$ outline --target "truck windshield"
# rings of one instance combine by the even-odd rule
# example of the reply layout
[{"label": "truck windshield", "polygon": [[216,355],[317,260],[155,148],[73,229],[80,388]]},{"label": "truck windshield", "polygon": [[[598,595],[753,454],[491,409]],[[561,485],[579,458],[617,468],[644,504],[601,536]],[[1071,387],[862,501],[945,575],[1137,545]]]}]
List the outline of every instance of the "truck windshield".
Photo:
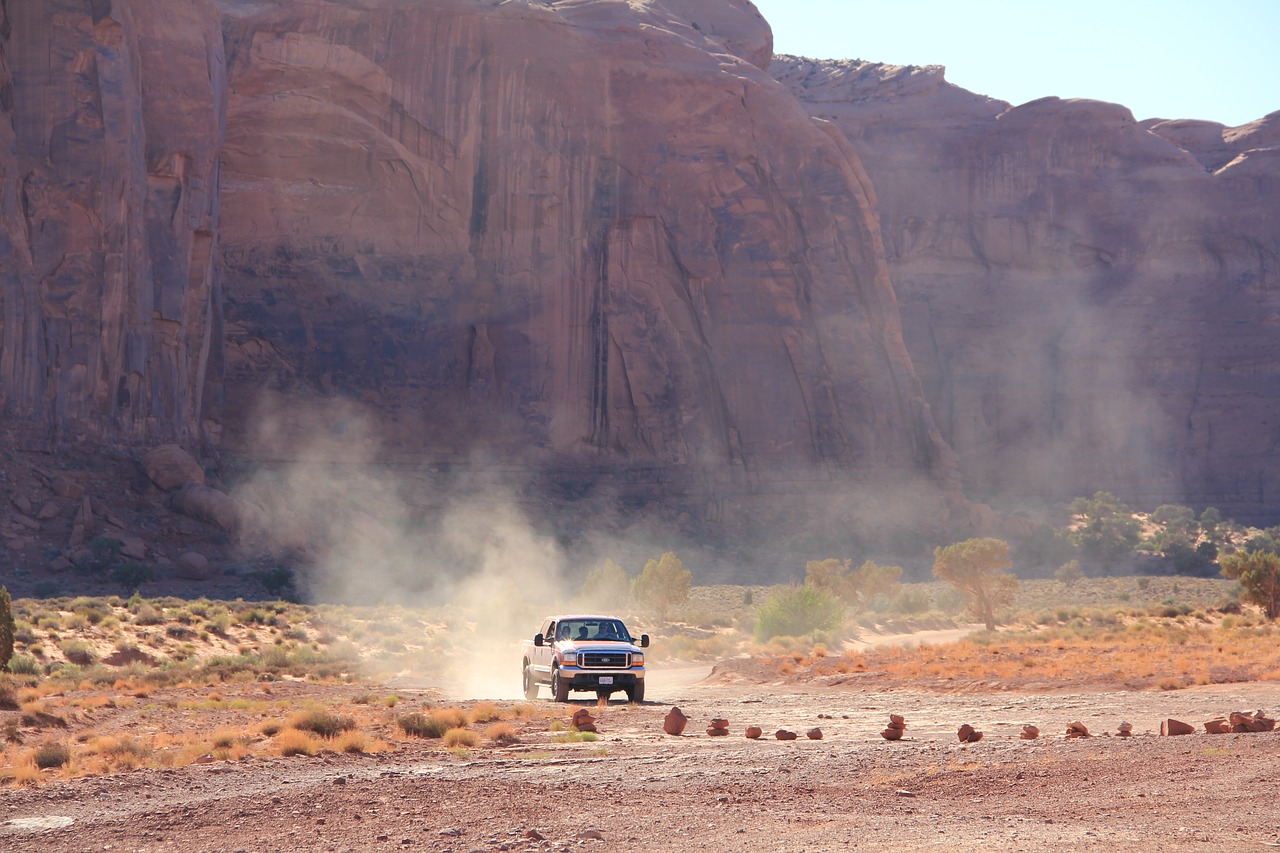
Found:
[{"label": "truck windshield", "polygon": [[577,640],[631,642],[631,638],[624,624],[617,619],[568,619],[560,621],[556,636],[557,640]]}]

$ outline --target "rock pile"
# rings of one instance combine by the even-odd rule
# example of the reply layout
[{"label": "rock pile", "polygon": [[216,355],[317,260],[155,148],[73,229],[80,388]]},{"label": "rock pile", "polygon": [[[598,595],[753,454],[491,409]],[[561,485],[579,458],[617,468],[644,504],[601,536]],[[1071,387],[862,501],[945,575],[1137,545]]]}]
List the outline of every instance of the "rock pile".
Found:
[{"label": "rock pile", "polygon": [[881,736],[886,740],[895,741],[900,740],[903,736],[906,727],[904,717],[896,714],[891,714],[888,726],[881,732]]},{"label": "rock pile", "polygon": [[1204,723],[1206,732],[1212,734],[1261,732],[1274,731],[1277,722],[1260,710],[1251,713],[1243,712],[1233,712],[1226,718],[1219,718]]},{"label": "rock pile", "polygon": [[964,724],[959,727],[957,734],[959,741],[963,743],[975,743],[981,740],[983,736],[983,732],[975,729],[969,724]]},{"label": "rock pile", "polygon": [[597,733],[598,729],[595,724],[596,720],[586,708],[579,708],[573,714],[571,720],[571,726],[579,732],[590,732]]},{"label": "rock pile", "polygon": [[1087,727],[1082,722],[1076,721],[1067,725],[1066,730],[1066,737],[1070,739],[1077,738],[1087,738],[1091,736]]},{"label": "rock pile", "polygon": [[729,734],[729,723],[727,719],[719,718],[711,719],[707,732],[708,735],[713,737],[726,736]]},{"label": "rock pile", "polygon": [[1132,734],[1133,725],[1126,721],[1122,721],[1118,727],[1117,736],[1124,738],[1130,737]]}]

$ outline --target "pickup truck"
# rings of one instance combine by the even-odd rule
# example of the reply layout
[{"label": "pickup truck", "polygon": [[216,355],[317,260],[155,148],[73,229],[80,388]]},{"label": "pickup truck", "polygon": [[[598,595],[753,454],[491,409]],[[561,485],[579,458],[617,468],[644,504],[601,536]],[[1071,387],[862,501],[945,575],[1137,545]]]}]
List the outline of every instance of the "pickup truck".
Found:
[{"label": "pickup truck", "polygon": [[645,662],[643,649],[649,645],[649,635],[641,635],[637,644],[621,620],[612,616],[590,615],[560,615],[544,619],[539,632],[530,640],[522,641],[522,680],[524,695],[529,699],[537,698],[539,685],[548,684],[555,701],[566,702],[571,691],[595,692],[598,697],[607,699],[614,691],[623,690],[631,702],[643,702],[645,687]]}]

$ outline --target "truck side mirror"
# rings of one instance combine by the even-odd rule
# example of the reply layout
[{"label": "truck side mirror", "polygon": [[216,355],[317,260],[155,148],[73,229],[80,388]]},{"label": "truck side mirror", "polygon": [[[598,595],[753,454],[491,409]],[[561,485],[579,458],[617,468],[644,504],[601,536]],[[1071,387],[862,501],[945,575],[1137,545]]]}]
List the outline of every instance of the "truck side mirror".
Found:
[{"label": "truck side mirror", "polygon": [[648,634],[642,634],[640,638],[640,646],[643,648],[647,648],[650,643],[650,639]]},{"label": "truck side mirror", "polygon": [[533,643],[535,647],[542,647],[544,644],[544,638],[542,633],[536,633],[533,639]]}]

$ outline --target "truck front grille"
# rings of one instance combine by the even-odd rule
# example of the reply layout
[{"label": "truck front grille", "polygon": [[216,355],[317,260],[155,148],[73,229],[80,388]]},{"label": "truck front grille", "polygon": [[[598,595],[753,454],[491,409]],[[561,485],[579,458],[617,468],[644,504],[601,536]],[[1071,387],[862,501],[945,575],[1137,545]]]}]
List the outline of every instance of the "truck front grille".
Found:
[{"label": "truck front grille", "polygon": [[630,655],[626,652],[584,652],[581,665],[585,668],[628,668],[630,664]]}]

